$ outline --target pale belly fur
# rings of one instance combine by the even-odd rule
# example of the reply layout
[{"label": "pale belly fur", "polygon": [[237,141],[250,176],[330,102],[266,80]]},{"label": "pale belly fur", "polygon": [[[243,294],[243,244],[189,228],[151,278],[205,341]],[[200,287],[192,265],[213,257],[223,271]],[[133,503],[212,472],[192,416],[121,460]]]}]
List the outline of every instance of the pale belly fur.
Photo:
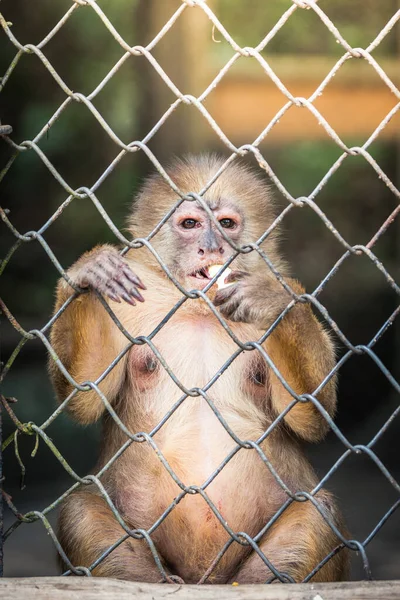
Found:
[{"label": "pale belly fur", "polygon": [[[283,493],[255,450],[241,449],[224,465],[226,460],[237,444],[203,397],[187,397],[154,436],[154,440],[181,486],[195,486],[196,493],[187,493],[151,534],[157,548],[169,563],[176,566],[186,564],[188,546],[196,558],[185,577],[193,581],[202,574],[229,537],[224,524],[235,532],[242,531],[254,536],[284,500]],[[237,348],[236,344],[210,320],[204,320],[200,325],[192,326],[190,322],[171,322],[154,339],[155,344],[180,382],[188,388],[204,387]],[[119,503],[124,512],[137,527],[150,528],[175,501],[183,491],[159,459],[153,449],[146,444],[132,445],[123,460],[135,465],[135,476],[129,476],[119,492]],[[221,416],[240,440],[257,440],[267,426],[264,398],[252,398],[251,388],[244,390],[242,380],[254,353],[240,354],[208,392],[208,396]],[[141,381],[138,364],[143,365],[144,355],[142,349],[129,358],[134,387],[140,388],[140,406],[135,406],[138,430],[148,430],[157,425],[183,394],[161,366]],[[257,333],[248,328],[237,331],[242,339],[257,339]],[[236,550],[231,552],[231,560],[238,562],[245,552],[237,543]],[[206,498],[220,514],[223,524],[218,520]]]}]

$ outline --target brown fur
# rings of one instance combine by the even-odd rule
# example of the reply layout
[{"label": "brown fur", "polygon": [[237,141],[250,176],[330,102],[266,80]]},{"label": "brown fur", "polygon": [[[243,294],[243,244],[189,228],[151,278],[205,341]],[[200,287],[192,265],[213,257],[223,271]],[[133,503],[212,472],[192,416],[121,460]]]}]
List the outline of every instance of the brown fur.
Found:
[{"label": "brown fur", "polygon": [[[257,350],[240,354],[207,393],[225,420],[239,438],[257,440],[274,419],[293,400]],[[152,340],[181,383],[189,388],[203,387],[238,348],[202,300],[187,300]],[[177,476],[187,485],[202,485],[236,445],[203,398],[187,398],[153,438]],[[98,386],[131,432],[151,431],[182,394],[156,359],[148,345],[132,347]],[[128,343],[92,292],[79,296],[56,321],[51,332],[51,343],[76,382],[95,381]],[[232,530],[256,535],[288,498],[255,450],[241,449],[205,490]],[[132,528],[149,529],[181,491],[148,444],[134,442],[111,466],[101,480],[126,523]],[[151,535],[168,572],[181,576],[186,582],[198,582],[229,536],[200,495],[186,495]],[[266,340],[264,348],[295,393],[312,393],[334,366],[333,344],[307,305],[298,304]],[[241,341],[256,341],[291,300],[256,253],[237,256],[231,267],[238,272],[238,283],[216,293],[215,286],[207,293]],[[310,502],[292,504],[260,541],[260,547],[275,566],[300,581],[340,542]],[[173,274],[188,289],[196,287],[196,281],[188,275],[201,265],[224,262],[233,251],[195,204],[184,203],[150,242]],[[256,241],[274,220],[274,208],[266,182],[246,169],[231,165],[203,196],[216,215],[233,215],[240,225],[226,233],[238,244]],[[84,488],[70,495],[63,503],[60,524],[63,547],[75,565],[89,566],[124,533],[101,496]],[[295,438],[318,442],[328,429],[325,420],[311,403],[298,403],[262,443],[262,449],[286,485],[294,491],[311,491],[318,481]],[[130,251],[125,258],[133,273],[145,283],[144,302],[132,307],[129,303],[108,300],[112,309],[131,336],[149,335],[182,296],[146,248]],[[146,237],[179,198],[157,174],[146,181],[135,202],[128,224],[134,236]],[[94,574],[156,582],[160,577],[145,542],[128,539],[94,570]],[[234,542],[209,577],[209,582],[263,582],[271,575],[262,560],[248,548]],[[176,162],[168,174],[184,193],[201,191],[223,163],[218,157],[207,156]],[[98,271],[98,290],[108,282],[110,262],[105,260],[120,260],[112,247],[98,247],[81,257],[67,274],[79,285],[89,285],[94,262]],[[92,423],[104,415],[104,405],[94,391],[76,393],[67,408],[80,423]],[[99,469],[107,463],[127,438],[108,415],[105,416]],[[329,561],[313,580],[338,581],[347,576],[347,555],[343,551]],[[303,292],[298,282],[287,278],[288,270],[278,251],[276,233],[264,242],[263,249],[296,292]],[[51,360],[50,370],[59,399],[63,399],[74,390]],[[333,378],[317,396],[329,414],[334,415],[336,401],[335,382]],[[333,499],[323,490],[317,493],[337,527],[344,529]],[[181,231],[181,219],[188,213],[205,220],[199,229]],[[56,311],[69,296],[72,289],[61,279],[57,289]]]}]

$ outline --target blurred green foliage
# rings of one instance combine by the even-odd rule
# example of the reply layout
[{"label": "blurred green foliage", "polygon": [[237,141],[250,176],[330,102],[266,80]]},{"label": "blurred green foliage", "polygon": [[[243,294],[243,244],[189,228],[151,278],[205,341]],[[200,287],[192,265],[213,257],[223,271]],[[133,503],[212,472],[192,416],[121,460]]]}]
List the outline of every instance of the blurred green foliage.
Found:
[{"label": "blurred green foliage", "polygon": [[[90,6],[79,8],[43,49],[46,57],[70,89],[88,95],[95,89],[124,53]],[[119,152],[84,105],[72,102],[42,138],[38,145],[71,187],[92,186]],[[33,139],[67,97],[36,56],[22,55],[2,93],[2,122],[12,123],[15,140]],[[19,154],[2,183],[2,204],[9,208],[13,224],[22,232],[40,227],[68,196],[33,151]],[[2,278],[2,289],[6,300],[10,302],[17,317],[42,317],[51,310],[52,292],[57,274],[37,243],[18,249]],[[65,268],[72,263],[80,253],[101,240],[113,240],[113,236],[89,200],[79,202],[74,200],[61,217],[44,235]],[[95,98],[94,105],[120,138],[128,143],[137,137],[137,116],[138,86],[131,60],[127,61]],[[1,9],[17,39],[24,43],[38,43],[55,25],[72,5],[67,1],[41,0],[41,10],[31,11],[23,0],[1,3]],[[110,211],[118,226],[122,226],[128,203],[137,184],[137,168],[129,155],[119,163],[116,177],[112,174],[100,188],[99,196],[106,209]],[[135,19],[137,0],[105,0],[100,3],[111,22],[128,44],[135,45],[140,25]],[[0,72],[4,74],[16,51],[4,36],[0,56]],[[1,255],[5,254],[12,242],[11,234],[2,230]],[[0,144],[0,161],[3,166],[13,152],[7,145]],[[26,303],[26,295],[15,293],[20,289],[29,292],[30,303]]]},{"label": "blurred green foliage", "polygon": [[[354,47],[367,47],[391,18],[398,8],[397,0],[387,0],[379,3],[375,0],[320,0],[319,6],[333,22],[346,41]],[[214,0],[213,4],[220,19],[225,27],[238,44],[242,46],[256,46],[276,24],[281,17],[292,5],[291,0],[269,0],[265,2],[258,0]],[[313,10],[297,9],[267,46],[265,52],[329,55],[343,54],[343,48],[338,45],[335,38],[329,32]],[[376,50],[377,55],[393,55],[398,45],[396,38],[396,34],[392,31]]]}]

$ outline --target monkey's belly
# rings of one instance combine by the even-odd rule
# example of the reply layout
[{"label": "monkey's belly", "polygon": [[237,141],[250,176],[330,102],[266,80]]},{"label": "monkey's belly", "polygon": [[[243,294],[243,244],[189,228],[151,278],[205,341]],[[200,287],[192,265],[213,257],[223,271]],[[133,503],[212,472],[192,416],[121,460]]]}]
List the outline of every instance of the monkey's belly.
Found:
[{"label": "monkey's belly", "polygon": [[[119,492],[125,514],[136,527],[150,528],[166,513],[165,517],[152,534],[157,549],[173,573],[177,574],[189,583],[198,582],[230,537],[229,531],[244,532],[252,536],[259,532],[285,499],[284,494],[255,450],[242,449],[227,461],[236,444],[203,397],[187,399],[168,419],[154,436],[154,440],[178,480],[186,487],[194,486],[197,493],[188,493],[176,503],[183,491],[151,448],[141,445],[132,449],[131,465],[135,464],[135,484],[126,486]],[[232,430],[242,440],[257,440],[268,426],[265,406],[268,393],[266,377],[262,373],[255,382],[253,375],[261,370],[250,366],[251,356],[239,356],[230,372],[224,373],[211,389],[210,396],[219,412]],[[142,396],[142,409],[134,414],[137,421],[131,429],[135,431],[151,431],[170,410],[177,395],[176,384],[157,366],[153,369],[148,352],[139,348],[130,354],[130,367],[134,384]],[[185,351],[185,359],[191,364],[190,373],[183,368],[181,354],[163,338],[159,343],[160,351],[169,358],[169,365],[180,381],[188,387],[204,387],[215,373],[216,365],[223,365],[235,349],[229,344],[213,346],[206,331],[196,328],[194,338]],[[252,549],[234,542],[213,573],[214,582],[225,582],[238,564]],[[190,334],[190,322],[184,331]],[[133,467],[126,464],[126,473]]]},{"label": "monkey's belly", "polygon": [[[206,431],[201,429],[194,430],[175,446],[170,443],[161,450],[174,472],[185,486],[195,486],[201,489],[201,493],[193,494],[188,493],[170,512],[153,536],[157,546],[168,564],[187,582],[197,582],[230,538],[229,530],[236,532],[246,532],[252,537],[261,529],[284,500],[282,491],[273,479],[269,471],[255,451],[243,449],[227,462],[208,486],[202,487],[222,464],[236,444],[210,412],[212,418],[204,424]],[[182,491],[163,470],[156,493],[157,516],[163,513]],[[223,581],[251,549],[234,543],[214,573],[215,581]],[[257,436],[245,436],[250,440]]]}]

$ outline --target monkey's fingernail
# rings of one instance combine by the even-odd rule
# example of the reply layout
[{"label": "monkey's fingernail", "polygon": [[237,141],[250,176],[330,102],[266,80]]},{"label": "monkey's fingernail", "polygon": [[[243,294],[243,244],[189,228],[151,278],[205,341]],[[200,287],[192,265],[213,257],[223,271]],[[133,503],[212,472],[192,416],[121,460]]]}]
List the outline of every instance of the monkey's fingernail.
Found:
[{"label": "monkey's fingernail", "polygon": [[128,303],[133,306],[137,305],[136,304],[136,303],[131,296],[124,292],[125,293],[121,293],[121,297]]},{"label": "monkey's fingernail", "polygon": [[109,292],[107,292],[107,296],[112,300],[118,303],[122,302],[121,301],[119,297]]},{"label": "monkey's fingernail", "polygon": [[133,283],[138,287],[143,290],[147,290],[145,286],[137,276],[133,274],[131,270],[128,268],[129,269],[124,269],[124,273],[129,280],[129,281]]},{"label": "monkey's fingernail", "polygon": [[129,291],[130,295],[135,297],[138,301],[143,302],[144,302],[144,298],[143,297],[140,293],[136,288],[133,288],[130,292]]}]

